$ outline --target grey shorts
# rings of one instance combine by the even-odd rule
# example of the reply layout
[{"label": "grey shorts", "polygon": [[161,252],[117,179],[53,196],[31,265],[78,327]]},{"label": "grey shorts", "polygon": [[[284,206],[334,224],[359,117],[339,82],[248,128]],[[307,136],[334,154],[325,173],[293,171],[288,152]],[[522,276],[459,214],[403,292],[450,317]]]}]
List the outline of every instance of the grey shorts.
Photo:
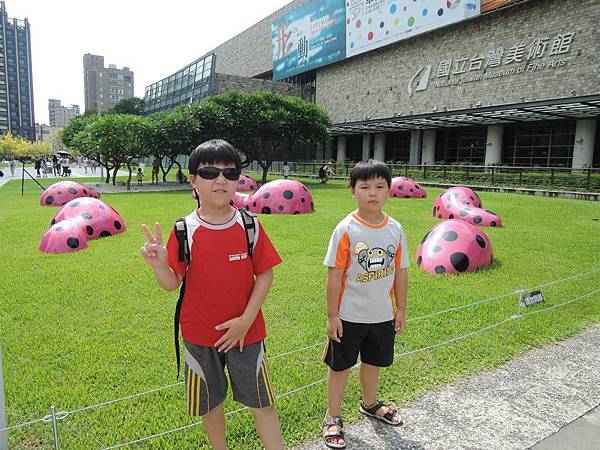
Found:
[{"label": "grey shorts", "polygon": [[188,414],[194,416],[202,416],[206,414],[225,400],[229,383],[223,369],[227,368],[232,387],[234,400],[251,408],[261,408],[273,405],[275,400],[268,369],[263,341],[245,347],[241,353],[238,348],[233,348],[226,353],[217,351],[214,347],[197,346],[184,340],[185,364],[185,407]]}]

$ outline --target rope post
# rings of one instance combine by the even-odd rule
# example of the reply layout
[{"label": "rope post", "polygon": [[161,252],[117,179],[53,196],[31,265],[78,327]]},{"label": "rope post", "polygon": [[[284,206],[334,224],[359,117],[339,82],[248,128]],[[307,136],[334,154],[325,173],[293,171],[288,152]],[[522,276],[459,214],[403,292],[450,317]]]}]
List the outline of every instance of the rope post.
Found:
[{"label": "rope post", "polygon": [[[4,390],[3,377],[2,354],[2,346],[0,341],[0,430],[7,427],[6,414],[5,401]],[[0,450],[8,450],[8,431],[0,431]]]},{"label": "rope post", "polygon": [[53,430],[54,448],[55,450],[59,450],[59,441],[58,437],[57,420],[56,418],[55,407],[53,406],[50,407],[51,412],[52,426]]},{"label": "rope post", "polygon": [[516,314],[512,316],[515,320],[514,334],[520,331],[520,327],[521,321],[520,322],[521,314],[521,309],[524,305],[523,300],[525,289],[524,285],[520,285],[518,289],[515,292],[517,298],[516,309]]}]

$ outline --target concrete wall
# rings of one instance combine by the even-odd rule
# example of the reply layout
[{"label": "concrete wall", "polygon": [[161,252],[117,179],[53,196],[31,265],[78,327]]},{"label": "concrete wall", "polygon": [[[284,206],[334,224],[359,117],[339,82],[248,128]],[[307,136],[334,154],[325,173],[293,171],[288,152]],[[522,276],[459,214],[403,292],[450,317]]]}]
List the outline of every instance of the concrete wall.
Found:
[{"label": "concrete wall", "polygon": [[[432,112],[434,108],[453,110],[468,108],[480,102],[480,106],[486,106],[565,97],[597,94],[600,90],[600,60],[595,53],[600,36],[597,25],[600,21],[600,0],[532,0],[507,9],[428,33],[321,68],[317,73],[317,103],[329,112],[334,123],[339,122],[390,117],[396,114],[407,115]],[[477,54],[487,57],[490,50],[503,46],[505,59],[511,46],[525,44],[524,62],[513,62],[490,70],[526,68],[529,45],[538,37],[548,39],[544,57],[532,60],[537,63],[564,60],[561,66],[473,82],[436,88],[433,83],[449,78],[437,78],[439,62],[452,59],[453,63],[460,58],[471,58]],[[549,55],[556,34],[575,32],[569,53],[553,56]],[[429,84],[425,90],[414,92],[418,80],[413,81],[413,93],[410,97],[407,89],[410,81],[420,68],[431,65]],[[469,72],[469,74],[484,74],[483,70]],[[452,75],[450,81],[460,78]]]},{"label": "concrete wall", "polygon": [[[597,25],[600,21],[600,0],[531,0],[512,7],[418,36],[317,69],[316,93],[317,103],[329,112],[334,123],[339,122],[390,117],[396,114],[407,115],[432,112],[434,108],[452,110],[483,106],[596,94],[600,91],[600,59],[595,54],[600,35]],[[272,70],[271,23],[274,19],[303,4],[306,0],[296,0],[215,49],[216,59],[216,72],[251,77]],[[484,56],[484,65],[490,51],[501,47],[504,52],[503,64],[498,67],[469,71],[465,74],[437,78],[439,63],[451,59],[453,70],[458,59]],[[435,83],[447,80],[455,83],[466,75],[488,76],[499,71],[523,68],[523,73],[435,88]],[[431,65],[428,88],[408,94],[409,83],[418,70]],[[575,33],[568,53],[549,56],[554,38],[560,33]],[[548,38],[543,57],[526,62],[530,44],[537,38]],[[504,64],[511,47],[521,44],[525,45],[523,61]],[[527,70],[527,65],[533,62],[545,64],[543,69]],[[552,61],[562,61],[557,67],[547,68]],[[414,89],[418,80],[414,79],[412,84]]]},{"label": "concrete wall", "polygon": [[301,90],[300,86],[287,83],[268,81],[269,80],[256,79],[233,75],[216,73],[216,93],[222,93],[230,91],[238,91],[246,93],[249,93],[261,90],[274,92],[286,95],[301,97]]}]

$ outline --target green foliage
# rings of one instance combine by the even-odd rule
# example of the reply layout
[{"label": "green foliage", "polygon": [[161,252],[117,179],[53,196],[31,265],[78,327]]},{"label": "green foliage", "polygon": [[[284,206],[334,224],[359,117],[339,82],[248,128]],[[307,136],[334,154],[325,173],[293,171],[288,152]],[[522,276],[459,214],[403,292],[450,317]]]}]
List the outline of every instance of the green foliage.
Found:
[{"label": "green foliage", "polygon": [[[101,197],[120,213],[129,227],[125,233],[91,242],[86,250],[70,254],[48,255],[37,252],[38,243],[56,209],[39,206],[39,193],[33,181],[26,181],[25,196],[21,196],[19,181],[11,181],[1,188],[3,257],[9,263],[0,265],[2,296],[0,320],[8,426],[47,416],[50,404],[67,411],[176,383],[171,324],[177,293],[159,290],[152,273],[138,254],[144,240],[139,224],[160,221],[166,234],[176,218],[187,214],[196,205],[189,192],[105,194]],[[440,189],[427,188],[428,199],[390,199],[384,209],[404,225],[410,258],[408,320],[504,294],[508,295],[487,303],[409,323],[406,331],[395,340],[397,354],[439,343],[498,322],[516,314],[516,296],[511,293],[521,285],[529,287],[588,271],[598,265],[598,204],[593,202],[484,192],[479,193],[485,207],[501,215],[505,227],[483,229],[493,243],[495,262],[490,268],[454,276],[434,276],[417,268],[414,256],[424,234],[439,221],[430,216],[431,207]],[[278,395],[323,379],[327,368],[320,360],[324,343],[277,359],[272,357],[325,341],[325,270],[322,263],[330,235],[336,224],[356,206],[343,180],[332,180],[325,186],[314,180],[302,180],[311,191],[317,210],[307,215],[261,215],[259,219],[285,262],[275,269],[274,283],[263,307],[268,335],[266,344],[274,389]],[[404,406],[416,397],[474,373],[489,370],[527,350],[573,335],[588,325],[600,322],[600,305],[597,294],[571,304],[513,322],[436,349],[397,358],[392,366],[382,371],[379,398]],[[199,420],[187,417],[183,407],[183,386],[179,386],[68,416],[58,423],[62,448],[75,449],[102,448],[194,423],[198,426],[142,442],[138,448],[153,449],[209,448]],[[326,386],[323,382],[278,400],[277,406],[287,447],[293,447],[308,439],[318,439],[326,404]],[[599,288],[599,272],[542,288],[547,303],[531,308],[542,309],[573,299]],[[261,448],[250,412],[228,416],[228,439],[231,448],[250,449]],[[10,449],[52,448],[51,424],[41,423],[9,431]],[[360,419],[358,372],[352,371],[341,412],[347,423]],[[241,407],[228,397],[224,408],[229,412]]]},{"label": "green foliage", "polygon": [[[209,108],[203,123],[214,122],[206,131],[207,136],[217,136],[229,141],[244,154],[246,162],[257,161],[263,169],[263,183],[266,179],[267,172],[274,160],[287,159],[287,155],[296,144],[321,142],[328,139],[331,123],[326,112],[318,106],[293,96],[285,96],[270,92],[256,92],[249,94],[232,92],[211,97],[200,105],[200,115],[205,114],[204,108]],[[207,121],[207,116],[212,118]]]},{"label": "green foliage", "polygon": [[22,138],[18,136],[14,136],[10,133],[0,136],[0,155],[2,158],[13,159],[11,158],[20,159],[25,159],[29,156],[28,152],[29,148],[29,142]]},{"label": "green foliage", "polygon": [[174,163],[178,164],[176,159],[179,154],[188,154],[201,142],[202,124],[198,119],[198,116],[192,113],[192,108],[186,104],[173,109],[156,113],[149,116],[148,121],[149,132],[148,147],[149,153],[158,156],[161,161],[164,157],[168,158],[170,162],[167,168],[163,168],[163,180],[166,180],[167,175]]},{"label": "green foliage", "polygon": [[112,107],[107,110],[104,114],[127,114],[136,115],[140,116],[144,114],[144,107],[145,103],[144,99],[136,97],[129,97],[131,98],[126,98],[120,101]]},{"label": "green foliage", "polygon": [[117,115],[103,115],[98,119],[88,124],[83,133],[76,134],[76,138],[84,141],[91,152],[97,159],[114,168],[113,179],[114,184],[117,171],[125,164],[130,170],[129,174],[131,179],[131,163],[132,159],[146,155],[151,134],[147,119],[137,116],[125,114]]}]

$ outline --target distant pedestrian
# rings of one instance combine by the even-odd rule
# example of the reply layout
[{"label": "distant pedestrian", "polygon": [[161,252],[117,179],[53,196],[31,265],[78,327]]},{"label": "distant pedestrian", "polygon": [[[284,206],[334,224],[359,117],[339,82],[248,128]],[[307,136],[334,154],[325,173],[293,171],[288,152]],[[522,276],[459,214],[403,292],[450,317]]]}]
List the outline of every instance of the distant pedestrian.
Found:
[{"label": "distant pedestrian", "polygon": [[69,158],[70,157],[66,156],[62,159],[61,163],[62,165],[62,171],[63,171],[61,176],[65,177],[69,175],[69,165],[70,163]]},{"label": "distant pedestrian", "polygon": [[85,172],[86,175],[88,172],[89,163],[89,159],[86,157],[84,157],[83,160],[83,165]]},{"label": "distant pedestrian", "polygon": [[41,161],[38,157],[34,162],[34,167],[36,171],[36,177],[40,177],[41,175]]},{"label": "distant pedestrian", "polygon": [[160,166],[160,159],[157,154],[156,156],[155,154],[152,166],[152,184],[158,184],[158,177]]},{"label": "distant pedestrian", "polygon": [[61,174],[61,168],[59,160],[56,154],[55,154],[52,156],[53,172],[55,176],[60,176]]},{"label": "distant pedestrian", "polygon": [[287,179],[289,177],[290,173],[290,166],[289,166],[287,161],[284,161],[283,166],[283,175],[284,179]]},{"label": "distant pedestrian", "polygon": [[13,158],[12,157],[9,164],[11,175],[11,177],[14,177],[15,173],[16,165],[16,160]]},{"label": "distant pedestrian", "polygon": [[47,164],[45,158],[41,158],[40,161],[40,170],[43,178],[47,178]]},{"label": "distant pedestrian", "polygon": [[187,179],[181,169],[180,167],[177,172],[176,177],[177,181],[181,184],[183,184],[187,182]]},{"label": "distant pedestrian", "polygon": [[97,161],[93,159],[91,159],[90,162],[90,169],[91,173],[96,173]]},{"label": "distant pedestrian", "polygon": [[144,175],[141,168],[138,168],[137,175],[137,184],[138,186],[142,186],[143,180]]}]

